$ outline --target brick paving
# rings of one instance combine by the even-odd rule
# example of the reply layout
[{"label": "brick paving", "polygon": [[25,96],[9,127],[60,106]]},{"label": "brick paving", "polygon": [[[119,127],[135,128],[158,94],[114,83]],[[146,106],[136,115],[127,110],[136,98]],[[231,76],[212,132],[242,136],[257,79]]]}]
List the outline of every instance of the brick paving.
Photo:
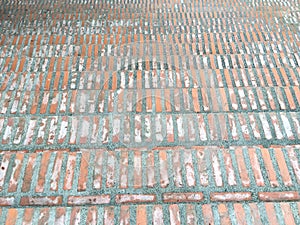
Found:
[{"label": "brick paving", "polygon": [[275,0],[262,1],[244,0],[160,1],[34,0],[17,1],[10,0],[0,2],[0,216],[0,224],[219,224],[300,224],[300,70],[299,1]]}]

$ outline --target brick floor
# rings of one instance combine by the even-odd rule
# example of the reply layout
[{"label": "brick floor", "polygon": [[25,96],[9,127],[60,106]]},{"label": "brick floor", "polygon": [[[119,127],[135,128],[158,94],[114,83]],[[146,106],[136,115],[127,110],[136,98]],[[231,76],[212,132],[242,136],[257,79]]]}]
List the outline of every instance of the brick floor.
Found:
[{"label": "brick floor", "polygon": [[300,69],[299,2],[283,0],[255,1],[245,0],[117,1],[79,0],[11,0],[0,2],[0,224],[230,224],[300,224]]}]

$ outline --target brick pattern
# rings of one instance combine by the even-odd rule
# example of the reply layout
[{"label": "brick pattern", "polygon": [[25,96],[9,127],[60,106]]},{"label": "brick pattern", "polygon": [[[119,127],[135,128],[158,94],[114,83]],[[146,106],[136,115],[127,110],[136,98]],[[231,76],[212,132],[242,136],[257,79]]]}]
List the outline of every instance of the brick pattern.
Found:
[{"label": "brick pattern", "polygon": [[91,206],[63,207],[46,207],[41,208],[37,207],[19,208],[5,208],[1,209],[1,224],[18,224],[22,222],[30,224],[43,224],[47,223],[62,224],[76,224],[80,223],[85,224],[129,224],[134,221],[138,224],[211,224],[219,223],[224,224],[250,224],[254,222],[257,224],[263,224],[267,222],[274,224],[300,224],[299,211],[300,207],[299,202],[280,202],[276,203],[262,202],[257,204],[253,203],[220,203],[212,205],[206,204],[201,205],[192,203],[184,204],[177,203],[169,204],[162,204],[154,205],[148,204],[108,206]]},{"label": "brick pattern", "polygon": [[[15,145],[14,149],[35,148],[53,148],[54,146],[67,147],[106,147],[109,145],[116,147],[143,147],[151,144],[157,146],[180,145],[197,145],[199,142],[202,145],[241,145],[245,144],[252,145],[262,145],[267,146],[271,144],[298,144],[300,137],[300,117],[297,112],[284,112],[250,112],[234,113],[230,112],[226,113],[186,114],[181,113],[175,114],[170,113],[137,115],[135,114],[104,114],[89,116],[37,116],[15,117],[0,117],[0,122],[2,126],[0,133],[0,143],[2,149],[11,149]],[[189,126],[184,126],[184,124],[189,124]]]},{"label": "brick pattern", "polygon": [[300,137],[300,109],[299,5],[297,1],[274,0],[264,1],[217,0],[127,1],[67,0],[13,0],[0,2],[0,220],[0,224],[234,224],[300,224],[300,197],[299,193],[300,175],[299,141]]},{"label": "brick pattern", "polygon": [[108,151],[104,149],[85,149],[70,151],[66,149],[46,151],[26,152],[1,152],[0,179],[0,202],[2,206],[59,205],[78,205],[140,203],[158,202],[173,203],[192,203],[252,201],[299,201],[300,170],[299,149],[295,147],[276,147],[267,149],[260,147],[249,148],[245,147],[233,147],[228,149],[212,147],[194,147],[190,149],[178,147],[174,148],[163,148],[151,151],[146,149],[118,149],[114,151]]},{"label": "brick pattern", "polygon": [[300,39],[295,27],[299,19],[296,2],[272,1],[267,3],[231,1],[224,7],[222,0],[194,2],[179,1],[150,3],[100,2],[45,1],[41,3],[36,1],[17,3],[13,1],[1,4],[0,64],[0,147],[7,150],[43,148],[103,148],[133,147],[183,145],[243,145],[298,144],[300,135],[299,43]]}]

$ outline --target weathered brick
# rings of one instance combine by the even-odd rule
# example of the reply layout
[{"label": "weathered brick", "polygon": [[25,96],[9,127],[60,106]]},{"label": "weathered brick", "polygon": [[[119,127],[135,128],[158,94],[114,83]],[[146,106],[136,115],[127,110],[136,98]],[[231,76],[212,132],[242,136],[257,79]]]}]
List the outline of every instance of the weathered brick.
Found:
[{"label": "weathered brick", "polygon": [[110,203],[110,195],[97,195],[93,196],[69,196],[68,199],[67,203],[70,205],[80,205],[97,204],[106,204]]},{"label": "weathered brick", "polygon": [[260,192],[259,191],[258,196],[261,201],[295,201],[300,199],[300,196],[298,192],[296,191],[284,191],[280,192]]},{"label": "weathered brick", "polygon": [[38,206],[45,206],[58,205],[62,204],[62,196],[48,196],[46,197],[22,197],[20,201],[20,205],[25,206],[35,205]]},{"label": "weathered brick", "polygon": [[252,196],[250,192],[226,192],[222,193],[222,192],[217,193],[215,192],[210,194],[210,199],[213,201],[225,201],[223,202],[230,201],[248,201],[252,199]]},{"label": "weathered brick", "polygon": [[194,192],[185,193],[179,192],[181,193],[164,193],[163,196],[163,201],[166,202],[174,202],[172,203],[179,202],[199,202],[203,200],[204,198],[203,193],[199,192],[192,193]]},{"label": "weathered brick", "polygon": [[153,194],[119,194],[121,195],[116,195],[116,203],[120,204],[125,203],[132,203],[149,202],[155,202],[156,200],[156,196]]}]

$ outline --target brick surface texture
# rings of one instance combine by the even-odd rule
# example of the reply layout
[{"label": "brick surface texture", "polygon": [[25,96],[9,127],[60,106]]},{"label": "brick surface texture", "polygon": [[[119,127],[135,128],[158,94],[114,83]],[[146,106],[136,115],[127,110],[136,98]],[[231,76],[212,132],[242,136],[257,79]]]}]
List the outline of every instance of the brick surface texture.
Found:
[{"label": "brick surface texture", "polygon": [[118,0],[9,0],[0,2],[0,224],[124,224],[289,224],[300,224],[300,25],[299,1],[277,0],[150,0]]}]

